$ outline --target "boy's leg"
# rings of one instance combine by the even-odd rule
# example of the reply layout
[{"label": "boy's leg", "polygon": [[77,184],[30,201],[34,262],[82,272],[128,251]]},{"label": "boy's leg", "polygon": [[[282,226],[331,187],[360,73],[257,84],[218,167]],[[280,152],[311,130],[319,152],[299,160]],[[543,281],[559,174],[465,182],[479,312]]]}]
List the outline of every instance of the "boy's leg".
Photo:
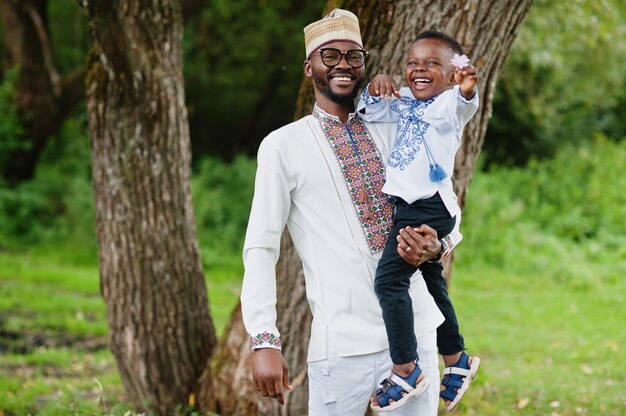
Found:
[{"label": "boy's leg", "polygon": [[[455,354],[464,350],[463,338],[459,332],[459,328],[455,312],[449,297],[443,274],[443,266],[438,262],[432,262],[426,261],[418,267],[421,271],[428,290],[445,318],[444,323],[437,329],[437,342],[440,354],[445,355]],[[422,222],[420,224],[426,224],[436,230],[439,238],[446,236],[453,230],[456,221],[456,217],[451,217],[439,194],[435,194],[433,197],[414,203],[418,204]]]},{"label": "boy's leg", "polygon": [[437,329],[437,346],[441,355],[452,355],[460,352],[464,350],[464,340],[459,331],[459,327],[455,311],[449,297],[445,281],[443,275],[443,266],[438,262],[425,262],[418,267],[421,271],[428,290],[441,312],[444,316],[445,320]]},{"label": "boy's leg", "polygon": [[417,268],[409,264],[398,255],[396,237],[401,229],[410,224],[401,218],[401,211],[397,208],[393,227],[390,233],[376,272],[375,281],[375,289],[381,307],[389,344],[392,361],[396,364],[410,363],[417,360],[417,345],[414,330],[414,320],[412,300],[409,294],[410,278],[415,272]]},{"label": "boy's leg", "polygon": [[427,224],[436,230],[441,237],[449,234],[454,227],[455,218],[451,217],[439,194],[437,193],[432,197],[409,204],[401,199],[397,198],[394,219],[394,227],[390,233],[376,272],[375,288],[382,310],[390,348],[390,354],[394,364],[406,364],[418,359],[416,341],[413,332],[413,310],[409,291],[411,277],[417,269],[401,258],[397,252],[397,242],[396,238],[400,230],[408,226],[416,226]]}]

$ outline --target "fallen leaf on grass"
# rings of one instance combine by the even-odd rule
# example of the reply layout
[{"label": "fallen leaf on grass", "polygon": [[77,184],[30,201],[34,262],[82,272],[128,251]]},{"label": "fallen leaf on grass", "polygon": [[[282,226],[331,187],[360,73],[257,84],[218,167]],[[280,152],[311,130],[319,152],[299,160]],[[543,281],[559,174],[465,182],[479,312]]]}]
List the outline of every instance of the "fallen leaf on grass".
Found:
[{"label": "fallen leaf on grass", "polygon": [[517,408],[519,409],[523,409],[524,408],[529,404],[530,400],[530,399],[525,397],[520,399],[519,400],[517,404]]}]

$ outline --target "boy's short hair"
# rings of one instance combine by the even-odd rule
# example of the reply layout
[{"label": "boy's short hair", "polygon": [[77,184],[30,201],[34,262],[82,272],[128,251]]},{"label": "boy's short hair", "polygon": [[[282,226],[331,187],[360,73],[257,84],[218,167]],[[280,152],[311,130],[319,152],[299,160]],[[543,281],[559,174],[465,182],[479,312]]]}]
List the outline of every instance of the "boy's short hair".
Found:
[{"label": "boy's short hair", "polygon": [[416,42],[422,39],[436,39],[444,42],[448,44],[453,51],[453,52],[463,56],[463,51],[461,45],[457,40],[450,36],[444,33],[432,30],[428,30],[420,33],[417,37],[415,41]]}]

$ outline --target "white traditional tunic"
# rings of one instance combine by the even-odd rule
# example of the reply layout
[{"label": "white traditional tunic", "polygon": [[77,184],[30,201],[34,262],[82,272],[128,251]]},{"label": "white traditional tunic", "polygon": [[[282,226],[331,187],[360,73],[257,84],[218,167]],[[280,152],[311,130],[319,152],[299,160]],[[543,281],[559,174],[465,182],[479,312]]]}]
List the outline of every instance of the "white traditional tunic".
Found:
[{"label": "white traditional tunic", "polygon": [[[460,147],[463,128],[475,113],[479,104],[477,88],[472,100],[467,100],[461,95],[459,87],[455,86],[432,99],[425,101],[416,100],[408,87],[400,88],[401,99],[383,100],[378,97],[370,97],[367,85],[357,105],[357,112],[362,119],[369,122],[396,122],[398,127],[398,138],[392,150],[386,166],[386,182],[383,188],[383,193],[400,197],[410,204],[417,200],[428,198],[439,192],[446,207],[452,216],[457,215],[457,224],[460,217],[460,211],[451,181],[456,153]],[[439,182],[431,181],[429,174],[430,164],[437,163],[447,172],[447,177]]]},{"label": "white traditional tunic", "polygon": [[[388,348],[384,322],[373,284],[376,267],[391,225],[392,205],[381,191],[384,180],[383,161],[387,159],[396,134],[396,123],[365,123],[353,113],[346,124],[316,107],[314,113],[273,132],[264,139],[259,148],[255,190],[243,253],[245,272],[241,296],[244,325],[251,338],[253,348],[269,347],[280,348],[279,332],[276,326],[276,280],[275,267],[278,259],[281,235],[286,224],[303,264],[307,297],[313,315],[308,362],[326,359],[326,341],[330,340],[339,356],[351,356],[379,352]],[[435,330],[443,319],[418,272],[413,276],[410,293],[413,300],[416,336]],[[456,229],[450,239],[455,245],[462,238]],[[369,200],[364,203],[359,193],[366,189]]]}]

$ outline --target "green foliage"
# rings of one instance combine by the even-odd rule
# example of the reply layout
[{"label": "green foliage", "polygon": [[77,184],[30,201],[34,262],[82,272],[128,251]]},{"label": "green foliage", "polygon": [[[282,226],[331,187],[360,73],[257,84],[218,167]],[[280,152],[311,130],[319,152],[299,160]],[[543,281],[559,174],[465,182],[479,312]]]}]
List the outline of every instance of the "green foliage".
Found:
[{"label": "green foliage", "polygon": [[80,248],[71,250],[76,260],[93,258],[95,251],[95,235],[90,180],[90,149],[83,118],[74,118],[67,121],[60,133],[51,138],[40,160],[35,177],[32,181],[22,183],[14,189],[0,184],[0,240],[5,247],[17,247],[54,244],[58,250],[60,240],[69,247]]},{"label": "green foliage", "polygon": [[626,142],[615,143],[599,135],[593,143],[582,147],[570,146],[559,151],[554,160],[533,161],[527,168],[495,169],[488,173],[476,175],[469,192],[461,228],[465,238],[457,254],[464,260],[464,247],[471,247],[471,258],[462,261],[478,267],[489,265],[514,273],[541,273],[544,278],[560,281],[578,279],[578,284],[585,287],[599,281],[613,281],[626,272],[626,225],[623,220],[623,209],[626,199],[622,191],[626,185],[626,178],[619,169],[626,157]]},{"label": "green foliage", "polygon": [[256,166],[255,161],[242,156],[237,156],[232,163],[225,163],[213,158],[206,158],[200,163],[198,171],[194,176],[192,182],[192,188],[198,235],[205,267],[219,262],[226,253],[240,253],[242,248],[248,216],[251,204]]},{"label": "green foliage", "polygon": [[88,27],[84,12],[77,1],[73,0],[54,0],[47,2],[49,31],[51,35],[51,51],[53,55],[53,59],[60,73],[68,73],[82,67],[84,67],[89,46]]},{"label": "green foliage", "polygon": [[21,140],[23,133],[23,129],[21,124],[17,105],[15,104],[16,96],[16,86],[18,79],[18,70],[16,68],[6,71],[3,77],[0,77],[0,114],[3,114],[0,118],[0,165],[6,164],[6,158],[8,154],[25,146],[25,142]]},{"label": "green foliage", "polygon": [[626,114],[623,106],[626,101],[626,73],[622,70],[626,64],[626,27],[623,23],[626,18],[626,4],[620,0],[536,0],[520,30],[508,57],[494,97],[493,116],[488,129],[484,147],[487,168],[494,163],[524,165],[529,159],[549,157],[564,143],[578,144],[587,141],[597,132],[603,132],[616,139],[626,137]]},{"label": "green foliage", "polygon": [[221,0],[210,2],[202,11],[185,22],[185,74],[186,90],[194,155],[201,156],[209,153],[229,157],[239,152],[254,153],[261,139],[268,133],[292,120],[300,82],[303,76],[302,64],[304,59],[303,29],[306,24],[320,17],[325,0],[311,0],[296,2],[285,0],[260,1],[254,0]]}]

